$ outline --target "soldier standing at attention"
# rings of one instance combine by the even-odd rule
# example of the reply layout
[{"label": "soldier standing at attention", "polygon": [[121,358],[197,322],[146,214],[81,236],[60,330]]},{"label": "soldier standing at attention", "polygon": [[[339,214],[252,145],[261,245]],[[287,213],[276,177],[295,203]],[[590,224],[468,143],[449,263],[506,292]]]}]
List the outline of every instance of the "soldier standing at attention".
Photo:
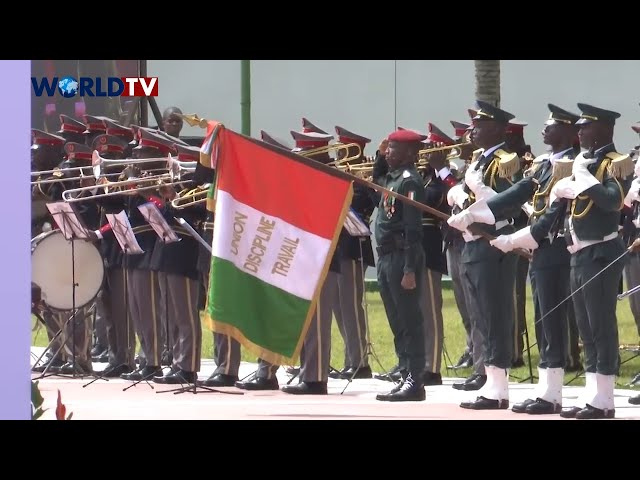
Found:
[{"label": "soldier standing at attention", "polygon": [[[394,340],[395,349],[403,380],[387,394],[378,394],[376,399],[382,401],[425,401],[426,395],[423,380],[425,365],[424,319],[420,303],[420,295],[423,289],[425,262],[422,240],[422,212],[416,208],[388,195],[382,195],[375,225],[375,235],[378,255],[377,272],[378,285]],[[410,130],[399,130],[389,135],[386,159],[379,155],[374,168],[374,181],[385,188],[416,201],[424,203],[425,192],[422,179],[416,169],[415,162],[425,136]]]}]

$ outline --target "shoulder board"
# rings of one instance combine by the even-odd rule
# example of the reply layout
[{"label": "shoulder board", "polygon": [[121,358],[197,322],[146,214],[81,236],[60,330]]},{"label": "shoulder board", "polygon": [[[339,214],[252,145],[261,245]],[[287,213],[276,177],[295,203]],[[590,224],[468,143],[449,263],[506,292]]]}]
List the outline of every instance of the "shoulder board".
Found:
[{"label": "shoulder board", "polygon": [[521,162],[519,156],[515,153],[510,153],[498,148],[493,154],[498,157],[499,161],[498,170],[498,175],[502,178],[510,178],[518,172],[521,168]]},{"label": "shoulder board", "polygon": [[405,178],[409,178],[411,176],[411,172],[410,174],[409,170],[404,170],[402,174],[402,177]]},{"label": "shoulder board", "polygon": [[59,168],[55,168],[53,174],[54,177],[60,178],[64,176],[64,174]]},{"label": "shoulder board", "polygon": [[474,150],[472,153],[471,162],[472,163],[478,159],[484,152],[484,149],[481,148],[481,149]]},{"label": "shoulder board", "polygon": [[619,179],[623,179],[634,173],[634,168],[635,166],[629,154],[622,154],[615,152],[610,152],[606,154],[606,158],[611,160],[608,170],[609,174],[614,177]]},{"label": "shoulder board", "polygon": [[553,172],[553,177],[557,180],[571,176],[572,174],[574,159],[568,156],[565,156],[561,158],[554,161]]}]

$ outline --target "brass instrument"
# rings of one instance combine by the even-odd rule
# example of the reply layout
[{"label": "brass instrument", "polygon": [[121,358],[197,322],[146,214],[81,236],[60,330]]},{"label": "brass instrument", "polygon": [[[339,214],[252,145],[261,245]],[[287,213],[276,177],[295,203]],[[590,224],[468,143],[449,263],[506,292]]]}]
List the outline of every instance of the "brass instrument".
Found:
[{"label": "brass instrument", "polygon": [[439,151],[448,150],[453,150],[447,154],[447,159],[456,158],[460,156],[462,152],[460,147],[471,145],[471,142],[462,142],[454,145],[439,147],[435,147],[421,150],[417,153],[420,158],[428,154]]},{"label": "brass instrument", "polygon": [[186,189],[180,192],[177,197],[173,200],[171,202],[172,207],[176,209],[183,209],[198,204],[206,202],[211,184],[205,184],[192,189]]},{"label": "brass instrument", "polygon": [[[131,195],[136,194],[142,191],[158,189],[162,187],[167,187],[181,184],[180,180],[175,183],[172,179],[172,175],[168,173],[158,175],[135,178],[133,177],[129,179],[115,182],[107,181],[95,185],[65,190],[62,194],[62,199],[69,203],[86,200],[117,195]],[[86,192],[99,188],[104,188],[106,192],[85,197],[75,197],[75,195],[80,195]],[[111,189],[123,187],[134,186],[135,188],[128,190],[108,191]],[[143,186],[139,185],[147,183],[151,183],[151,185]],[[168,184],[164,182],[168,180]]]},{"label": "brass instrument", "polygon": [[100,156],[98,152],[95,149],[92,155],[92,165],[95,178],[97,179],[102,176],[102,170],[106,167],[120,166],[139,165],[147,163],[162,162],[166,162],[171,159],[171,155],[168,155],[168,160],[166,157],[158,158],[132,159],[133,158],[123,159],[106,159]]},{"label": "brass instrument", "polygon": [[183,174],[187,173],[191,173],[195,172],[198,161],[186,162],[180,161],[173,159],[170,154],[167,163],[167,169],[171,178],[171,181],[180,180]]},{"label": "brass instrument", "polygon": [[[346,144],[336,143],[334,144],[304,151],[296,152],[300,155],[306,157],[323,153],[335,152],[337,155],[339,151],[344,151],[345,156],[341,159],[337,159],[327,164],[336,166],[343,163],[355,161],[359,159],[361,155],[361,147],[356,143]],[[351,156],[348,156],[349,148],[357,148],[357,153]]]}]

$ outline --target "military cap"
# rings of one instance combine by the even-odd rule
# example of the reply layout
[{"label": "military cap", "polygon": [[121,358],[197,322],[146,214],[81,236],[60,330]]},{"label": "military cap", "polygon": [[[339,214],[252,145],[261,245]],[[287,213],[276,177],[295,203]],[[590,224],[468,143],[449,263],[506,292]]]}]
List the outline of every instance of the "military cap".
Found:
[{"label": "military cap", "polygon": [[78,143],[74,142],[67,142],[64,147],[64,152],[65,150],[67,160],[76,160],[91,161],[93,149],[85,144]]},{"label": "military cap", "polygon": [[96,116],[85,114],[84,113],[83,117],[85,121],[85,125],[86,129],[83,133],[87,134],[92,133],[105,133],[107,128],[104,123],[104,120],[108,118],[103,116]]},{"label": "military cap", "polygon": [[321,129],[312,123],[306,118],[303,117],[302,120],[303,132],[306,133],[312,132],[324,134],[328,134],[329,133]]},{"label": "military cap", "polygon": [[388,137],[388,141],[401,142],[421,142],[427,138],[427,136],[412,130],[405,129],[401,130],[397,130],[392,133]]},{"label": "military cap", "polygon": [[290,132],[295,142],[295,147],[292,151],[299,151],[305,148],[317,148],[327,146],[334,137],[332,135],[315,132],[302,132],[292,131]]},{"label": "military cap", "polygon": [[186,162],[198,162],[200,159],[200,148],[189,145],[175,144],[174,143],[174,147],[177,152],[178,160]]},{"label": "military cap", "polygon": [[133,150],[138,150],[144,148],[152,148],[158,150],[161,155],[166,155],[170,153],[175,153],[176,150],[174,146],[175,144],[173,141],[157,132],[152,131],[142,127],[138,129],[139,135],[138,145]]},{"label": "military cap", "polygon": [[61,124],[60,130],[56,133],[72,133],[83,134],[85,130],[85,124],[69,116],[64,114],[60,114],[59,116]]},{"label": "military cap", "polygon": [[580,116],[576,114],[563,109],[553,104],[548,104],[548,108],[550,112],[549,118],[545,123],[545,125],[564,124],[570,125],[574,125],[579,120]]},{"label": "military cap", "polygon": [[170,140],[176,144],[180,144],[184,146],[188,146],[189,144],[178,138],[170,135],[165,132],[162,130],[157,130],[157,132]]},{"label": "military cap", "polygon": [[143,127],[138,125],[131,125],[130,128],[133,134],[133,140],[128,144],[132,145],[136,145],[138,142],[140,138],[140,131],[143,130],[150,132],[156,133],[160,132],[156,129],[152,129],[147,127]]},{"label": "military cap", "polygon": [[446,145],[453,145],[455,142],[441,130],[436,126],[432,123],[428,123],[427,127],[428,133],[427,138],[422,143],[443,143]]},{"label": "military cap", "polygon": [[476,103],[479,108],[472,120],[474,121],[485,121],[490,120],[507,124],[516,117],[514,115],[499,108],[487,102],[480,100],[476,100]]},{"label": "military cap", "polygon": [[511,134],[522,134],[524,130],[524,127],[528,125],[527,123],[519,121],[519,120],[514,119],[510,121],[509,122],[507,126],[506,133]]},{"label": "military cap", "polygon": [[355,143],[359,145],[363,148],[366,144],[371,142],[371,139],[362,136],[354,133],[344,128],[339,126],[335,126],[335,130],[338,137],[338,142],[345,144]]},{"label": "military cap", "polygon": [[461,137],[465,135],[467,130],[470,128],[470,124],[460,122],[456,121],[450,121],[450,122],[454,129],[454,133],[456,137]]},{"label": "military cap", "polygon": [[91,149],[96,150],[100,153],[112,152],[123,153],[126,146],[126,142],[120,137],[113,135],[107,134],[103,134],[97,136],[92,143]]},{"label": "military cap", "polygon": [[477,110],[473,109],[467,109],[470,119],[473,119],[477,114]]},{"label": "military cap", "polygon": [[640,134],[640,122],[637,123],[631,127],[635,132]]},{"label": "military cap", "polygon": [[36,149],[42,146],[57,146],[61,147],[66,143],[66,139],[60,136],[53,134],[48,133],[44,131],[37,129],[32,129],[32,144],[31,148]]},{"label": "military cap", "polygon": [[597,121],[610,124],[615,124],[615,120],[621,116],[621,114],[616,112],[603,109],[583,103],[576,104],[582,113],[579,119],[576,123],[576,125],[581,125]]},{"label": "military cap", "polygon": [[127,142],[132,140],[134,135],[132,129],[124,126],[110,119],[106,118],[103,122],[106,128],[106,134],[125,138]]},{"label": "military cap", "polygon": [[284,141],[276,138],[270,135],[262,129],[261,132],[261,140],[265,143],[279,147],[288,150],[292,150],[292,147]]}]

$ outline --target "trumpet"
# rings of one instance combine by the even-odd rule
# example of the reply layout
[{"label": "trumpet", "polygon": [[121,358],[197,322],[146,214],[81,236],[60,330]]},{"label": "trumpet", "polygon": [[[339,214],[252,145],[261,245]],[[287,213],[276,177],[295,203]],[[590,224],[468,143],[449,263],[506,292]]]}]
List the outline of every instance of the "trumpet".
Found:
[{"label": "trumpet", "polygon": [[337,168],[340,170],[366,180],[370,178],[372,174],[375,162],[370,161],[362,163],[353,165],[348,164],[344,165],[337,165]]},{"label": "trumpet", "polygon": [[421,157],[428,154],[439,151],[448,150],[453,150],[447,154],[447,158],[456,158],[460,156],[462,152],[461,151],[461,147],[471,145],[471,142],[463,142],[461,143],[448,146],[430,148],[421,150],[418,152],[418,156]]},{"label": "trumpet", "polygon": [[211,184],[205,184],[184,192],[182,192],[173,200],[171,202],[172,207],[176,209],[183,209],[198,204],[206,202]]},{"label": "trumpet", "polygon": [[189,162],[184,162],[173,159],[170,154],[167,163],[167,168],[172,182],[176,180],[180,180],[183,174],[188,173],[192,173],[196,171],[196,167],[199,162],[195,161]]}]

